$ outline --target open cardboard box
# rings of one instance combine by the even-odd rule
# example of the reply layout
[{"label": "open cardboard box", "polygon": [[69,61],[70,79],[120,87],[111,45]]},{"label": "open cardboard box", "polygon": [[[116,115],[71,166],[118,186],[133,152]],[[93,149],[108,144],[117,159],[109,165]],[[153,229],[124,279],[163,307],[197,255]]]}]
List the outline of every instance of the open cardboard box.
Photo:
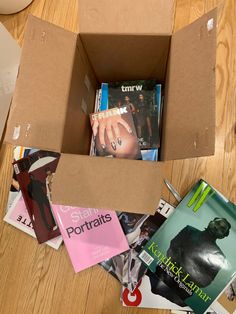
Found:
[{"label": "open cardboard box", "polygon": [[172,25],[172,1],[160,0],[112,1],[80,0],[79,33],[73,33],[31,16],[26,30],[20,67],[6,134],[6,140],[14,145],[20,145],[61,152],[61,156],[53,184],[53,202],[57,204],[111,209],[132,212],[153,214],[159,201],[162,181],[162,162],[137,161],[88,156],[91,137],[91,129],[88,114],[93,111],[96,90],[101,82],[112,81],[154,78],[165,85],[165,96],[161,160],[181,159],[214,154],[215,138],[215,66],[216,44],[216,10],[211,11],[192,24],[173,34],[171,33]]}]

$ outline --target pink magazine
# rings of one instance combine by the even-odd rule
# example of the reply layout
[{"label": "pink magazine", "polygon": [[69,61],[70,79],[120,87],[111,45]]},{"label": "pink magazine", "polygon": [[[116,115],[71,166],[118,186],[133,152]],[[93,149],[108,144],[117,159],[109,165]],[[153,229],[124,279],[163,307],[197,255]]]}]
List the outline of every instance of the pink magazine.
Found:
[{"label": "pink magazine", "polygon": [[115,211],[101,210],[90,208],[82,208],[58,205],[52,205],[52,209],[68,252],[75,271],[78,272],[98,263],[121,253],[129,249],[128,243],[122,229]]}]

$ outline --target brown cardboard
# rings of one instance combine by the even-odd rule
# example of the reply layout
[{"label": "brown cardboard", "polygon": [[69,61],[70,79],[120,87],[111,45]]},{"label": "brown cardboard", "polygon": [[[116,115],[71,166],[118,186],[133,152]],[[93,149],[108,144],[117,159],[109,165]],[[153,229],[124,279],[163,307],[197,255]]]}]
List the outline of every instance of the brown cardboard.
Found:
[{"label": "brown cardboard", "polygon": [[[167,88],[166,99],[164,109],[164,115],[162,145],[162,160],[179,159],[210,155],[214,155],[215,143],[215,72],[216,50],[216,29],[217,11],[213,10],[199,19],[195,22],[174,34],[172,38],[169,62],[169,69],[166,84]],[[213,18],[213,27],[211,30],[211,21]]]},{"label": "brown cardboard", "polygon": [[[215,33],[216,21],[210,33],[198,32],[211,16],[215,18],[215,13],[211,12],[199,21],[172,36],[163,34],[117,34],[100,34],[85,33],[75,34],[33,17],[29,19],[22,56],[21,66],[6,134],[6,140],[13,144],[63,152],[53,184],[53,202],[60,204],[111,209],[152,214],[158,205],[161,185],[161,163],[82,156],[88,154],[90,141],[91,129],[87,113],[92,112],[96,88],[104,80],[158,78],[164,82],[166,66],[168,62],[167,82],[169,86],[167,93],[163,142],[165,158],[180,158],[180,156],[197,156],[202,152],[208,154],[213,151],[214,143],[214,98],[213,91],[214,80],[212,69],[215,51]],[[213,116],[193,122],[194,133],[186,120],[186,114],[196,109],[195,101],[197,105],[197,113],[202,115],[203,109]],[[184,140],[189,140],[191,144],[195,141],[198,149],[193,152],[175,139],[182,125],[189,134],[180,133]],[[210,131],[207,142],[201,143],[203,137],[195,135],[196,130],[200,132],[201,121]],[[206,97],[207,102],[198,101],[198,97],[193,96],[196,87],[202,89],[201,101]],[[204,73],[203,82],[199,82],[200,73]],[[171,128],[178,124],[175,134]],[[172,39],[170,57],[168,61],[169,49]],[[197,41],[196,34],[201,34]],[[141,77],[134,77],[136,72]],[[191,103],[186,102],[192,97]],[[191,60],[198,63],[193,65]],[[102,5],[108,2],[103,0]]]},{"label": "brown cardboard", "polygon": [[119,81],[126,80],[155,78],[160,82],[165,82],[165,75],[170,43],[171,36],[137,35],[138,34],[132,35],[102,34],[80,34],[81,38],[89,58],[97,77],[100,82]]},{"label": "brown cardboard", "polygon": [[133,160],[119,159],[103,157],[91,157],[75,155],[62,154],[57,170],[53,184],[53,202],[58,204],[75,206],[88,207],[88,203],[91,208],[115,209],[115,210],[140,213],[153,213],[160,199],[162,175],[161,172],[161,163],[146,162]]},{"label": "brown cardboard", "polygon": [[18,67],[20,62],[20,58],[21,50],[17,43],[11,36],[2,24],[0,22],[0,146],[3,132],[8,114],[11,101],[15,85],[15,83],[18,71]]},{"label": "brown cardboard", "polygon": [[172,29],[174,6],[174,0],[145,0],[145,2],[142,0],[98,0],[79,0],[79,30],[81,34],[156,34],[169,35],[172,33]]},{"label": "brown cardboard", "polygon": [[[88,112],[92,112],[94,101],[96,85],[96,80],[89,65],[81,43],[77,34],[70,32],[34,17],[29,15],[28,26],[26,30],[20,68],[11,113],[10,112],[9,126],[6,135],[6,140],[15,145],[19,143],[23,146],[40,148],[55,151],[65,151],[69,153],[86,153],[82,147],[81,139],[86,138],[87,142],[86,147],[88,148],[90,137],[90,130],[84,131],[85,121],[90,121],[81,107],[82,100],[87,107]],[[85,73],[89,78],[89,91],[83,82]],[[77,119],[78,123],[72,125],[71,119]],[[72,135],[74,131],[78,137]],[[80,132],[77,128],[81,128]]]}]

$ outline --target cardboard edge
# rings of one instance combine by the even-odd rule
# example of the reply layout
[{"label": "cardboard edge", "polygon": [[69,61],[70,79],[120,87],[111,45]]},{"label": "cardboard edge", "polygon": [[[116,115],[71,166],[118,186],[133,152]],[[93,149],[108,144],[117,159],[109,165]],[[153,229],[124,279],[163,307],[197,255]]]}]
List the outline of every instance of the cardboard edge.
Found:
[{"label": "cardboard edge", "polygon": [[60,205],[67,205],[79,207],[105,209],[147,214],[154,214],[161,198],[162,178],[162,163],[144,161],[99,157],[95,157],[76,155],[62,154],[58,164],[57,170],[53,182],[53,203]]}]

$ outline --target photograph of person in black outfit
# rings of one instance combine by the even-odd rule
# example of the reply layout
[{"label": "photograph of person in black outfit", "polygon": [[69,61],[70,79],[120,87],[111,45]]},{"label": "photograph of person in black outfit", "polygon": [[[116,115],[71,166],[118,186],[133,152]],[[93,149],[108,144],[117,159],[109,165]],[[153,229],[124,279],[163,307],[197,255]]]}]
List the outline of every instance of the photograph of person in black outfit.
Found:
[{"label": "photograph of person in black outfit", "polygon": [[[211,221],[210,221],[206,229],[201,231],[191,226],[187,226],[184,228],[171,240],[169,248],[167,252],[167,257],[171,257],[172,262],[176,262],[176,266],[181,267],[190,276],[188,280],[194,282],[199,288],[203,288],[209,286],[215,278],[219,271],[227,267],[227,262],[223,252],[216,242],[218,239],[222,239],[228,236],[231,226],[229,222],[224,218],[219,218],[217,217]],[[152,293],[160,295],[173,302],[181,306],[187,306],[184,302],[185,299],[190,296],[184,289],[180,289],[177,282],[165,272],[162,268],[158,266],[155,274],[149,275]]]},{"label": "photograph of person in black outfit", "polygon": [[135,109],[135,116],[137,132],[138,139],[141,146],[146,146],[145,140],[144,129],[147,128],[149,145],[152,145],[152,131],[151,120],[149,114],[149,107],[147,104],[143,94],[139,94],[137,104],[136,102]]},{"label": "photograph of person in black outfit", "polygon": [[[49,200],[47,196],[47,194],[46,183],[44,183],[38,180],[36,180],[33,174],[30,174],[30,182],[27,187],[27,191],[30,198],[37,203],[40,213],[42,220],[44,223],[45,227],[49,230],[54,230],[58,227],[57,226],[53,217]],[[49,213],[50,218],[50,222],[47,217],[47,213]]]}]

